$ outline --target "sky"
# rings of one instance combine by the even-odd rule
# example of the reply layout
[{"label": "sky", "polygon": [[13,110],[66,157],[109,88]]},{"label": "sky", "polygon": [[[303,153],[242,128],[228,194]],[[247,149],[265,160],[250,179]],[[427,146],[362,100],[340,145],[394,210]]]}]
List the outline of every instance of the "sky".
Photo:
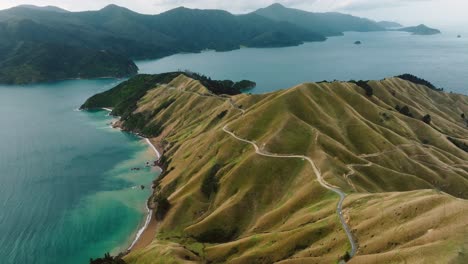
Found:
[{"label": "sky", "polygon": [[286,6],[316,12],[327,12],[329,11],[347,13],[376,20],[387,20],[396,21],[406,25],[412,25],[423,23],[433,26],[437,26],[441,27],[454,25],[462,26],[468,30],[468,0],[78,0],[0,0],[0,9],[4,9],[18,5],[25,4],[29,4],[41,6],[51,5],[56,6],[72,11],[95,10],[99,9],[109,4],[116,4],[130,9],[140,13],[151,14],[157,14],[176,7],[183,6],[191,8],[210,9],[223,9],[237,14],[249,12],[262,7],[265,7],[273,3],[280,3]]}]

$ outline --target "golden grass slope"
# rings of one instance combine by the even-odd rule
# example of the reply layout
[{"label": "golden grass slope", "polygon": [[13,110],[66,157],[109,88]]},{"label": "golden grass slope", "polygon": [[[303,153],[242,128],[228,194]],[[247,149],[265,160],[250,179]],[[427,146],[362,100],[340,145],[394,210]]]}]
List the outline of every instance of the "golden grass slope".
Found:
[{"label": "golden grass slope", "polygon": [[[226,123],[236,135],[255,142],[265,151],[273,153],[307,155],[313,159],[327,182],[337,186],[349,194],[344,206],[350,225],[359,244],[358,254],[351,260],[355,263],[381,263],[390,262],[429,263],[437,257],[447,262],[456,262],[467,257],[464,248],[468,217],[466,201],[458,198],[468,198],[468,154],[448,140],[447,136],[466,141],[467,130],[460,113],[468,113],[468,100],[466,96],[442,93],[395,78],[370,83],[375,95],[367,98],[362,88],[350,83],[310,83],[263,95],[240,95],[225,99],[213,96],[199,82],[181,75],[168,85],[155,87],[138,104],[137,112],[150,116],[152,121],[165,127],[159,139],[165,147],[165,155],[168,159],[168,171],[155,190],[157,196],[168,197],[172,207],[159,226],[158,232],[152,244],[143,250],[133,252],[125,258],[130,263],[333,263],[339,260],[350,247],[335,211],[338,196],[320,186],[308,162],[297,159],[281,159],[258,156],[250,145],[236,140],[221,130]],[[213,180],[216,186],[208,195],[200,190],[213,168],[217,168]],[[406,117],[393,109],[396,105],[409,107],[415,118]],[[174,103],[158,113],[153,113],[158,106],[174,98]],[[431,115],[433,122],[429,125],[420,120],[426,113]],[[230,104],[230,100],[247,111],[244,115]],[[404,228],[405,232],[393,232],[398,228]]]}]

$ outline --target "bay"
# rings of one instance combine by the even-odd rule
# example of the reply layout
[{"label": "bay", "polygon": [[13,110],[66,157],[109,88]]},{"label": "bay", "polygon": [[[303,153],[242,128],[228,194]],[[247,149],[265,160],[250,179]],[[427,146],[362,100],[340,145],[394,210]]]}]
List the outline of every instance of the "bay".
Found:
[{"label": "bay", "polygon": [[[343,36],[330,38],[324,42],[314,42],[295,47],[261,49],[247,48],[226,52],[209,51],[196,54],[179,54],[157,60],[141,61],[137,63],[141,73],[159,73],[178,70],[190,70],[204,74],[214,79],[225,79],[238,80],[247,79],[257,82],[257,87],[249,92],[256,93],[263,93],[291,87],[304,82],[341,80],[339,81],[358,80],[377,80],[405,73],[410,73],[428,80],[438,87],[442,87],[447,91],[468,94],[468,31],[464,34],[450,29],[445,29],[442,34],[429,36],[418,36],[403,32],[372,32],[368,33],[348,32]],[[362,45],[355,45],[354,41],[361,41]],[[457,34],[461,34],[463,38],[457,38]]]}]

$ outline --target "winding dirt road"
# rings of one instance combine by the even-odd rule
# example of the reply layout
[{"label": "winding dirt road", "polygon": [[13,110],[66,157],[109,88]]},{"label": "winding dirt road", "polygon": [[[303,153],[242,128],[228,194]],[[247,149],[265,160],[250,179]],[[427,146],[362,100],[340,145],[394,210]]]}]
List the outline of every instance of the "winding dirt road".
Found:
[{"label": "winding dirt road", "polygon": [[[276,158],[297,158],[308,161],[317,177],[318,182],[325,188],[338,194],[340,198],[337,206],[336,211],[339,217],[342,226],[346,234],[348,239],[351,246],[351,250],[349,253],[350,258],[356,254],[357,248],[357,244],[354,239],[352,235],[351,230],[346,221],[343,215],[342,209],[344,200],[347,195],[337,187],[329,184],[324,180],[320,171],[314,162],[310,157],[299,155],[289,155],[269,153],[263,151],[253,142],[239,137],[232,132],[228,130],[227,125],[223,126],[223,131],[227,133],[236,139],[242,142],[247,143],[253,146],[257,154],[262,156]],[[215,97],[224,101],[228,101],[231,106],[236,109],[240,111],[240,116],[244,115],[246,111],[235,104],[231,98],[227,98],[219,96],[212,94],[207,95],[181,89],[168,85],[159,85],[172,90],[176,90],[180,92],[192,94],[197,95],[201,97]],[[343,259],[340,263],[344,263]]]},{"label": "winding dirt road", "polygon": [[346,194],[336,187],[329,184],[324,180],[322,176],[320,171],[312,159],[306,156],[298,155],[285,155],[279,154],[267,153],[263,151],[253,142],[239,137],[232,132],[228,130],[227,125],[223,127],[223,131],[227,133],[236,139],[245,143],[247,143],[253,146],[257,154],[262,156],[276,158],[299,158],[303,160],[307,160],[310,164],[312,166],[313,170],[317,177],[318,182],[325,188],[329,190],[334,192],[339,195],[340,199],[337,205],[337,213],[344,230],[351,245],[351,250],[349,254],[352,258],[355,254],[357,249],[357,245],[352,236],[351,230],[345,220],[342,211],[342,207]]}]

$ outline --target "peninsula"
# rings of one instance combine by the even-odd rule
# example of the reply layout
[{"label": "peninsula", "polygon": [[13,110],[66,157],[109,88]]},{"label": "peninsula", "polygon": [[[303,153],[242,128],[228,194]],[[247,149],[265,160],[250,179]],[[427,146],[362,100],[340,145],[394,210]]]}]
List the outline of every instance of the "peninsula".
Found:
[{"label": "peninsula", "polygon": [[300,84],[292,88],[265,94],[248,94],[233,92],[228,95],[191,73],[173,72],[156,75],[139,75],[108,91],[91,97],[81,108],[113,107],[113,114],[123,116],[116,126],[148,137],[164,151],[161,161],[164,172],[154,183],[154,191],[150,203],[158,223],[151,242],[119,259],[119,263],[145,263],[149,261],[179,263],[298,263],[334,263],[341,260],[353,263],[366,263],[378,258],[383,264],[396,258],[409,262],[456,262],[464,259],[464,244],[468,218],[468,173],[467,130],[468,96],[445,93],[424,80],[408,74],[379,81],[328,82]]}]

